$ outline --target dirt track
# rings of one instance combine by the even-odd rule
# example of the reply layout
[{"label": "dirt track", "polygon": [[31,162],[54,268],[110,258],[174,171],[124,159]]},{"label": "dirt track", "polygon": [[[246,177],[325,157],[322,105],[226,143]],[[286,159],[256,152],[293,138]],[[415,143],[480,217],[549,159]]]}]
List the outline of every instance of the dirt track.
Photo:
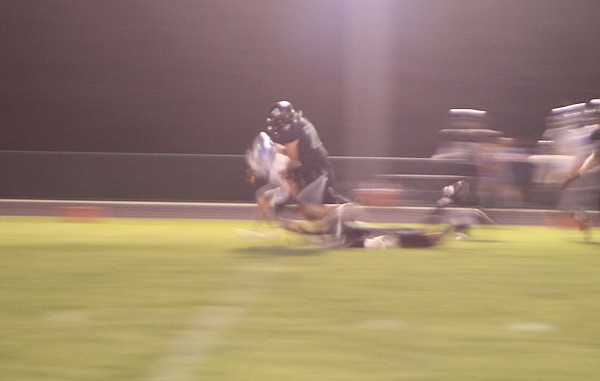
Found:
[{"label": "dirt track", "polygon": [[[59,200],[32,200],[0,199],[0,215],[7,216],[38,216],[72,218],[159,218],[176,219],[181,218],[204,219],[253,219],[257,217],[256,205],[249,203],[205,203],[183,202],[138,202],[116,201],[81,201]],[[365,206],[360,218],[372,222],[401,223],[420,223],[424,221],[427,214],[431,209],[426,207],[385,207]],[[556,218],[561,212],[553,210],[515,209],[490,209],[485,211],[499,224],[508,225],[546,225],[548,221]],[[593,220],[598,221],[600,217],[596,211],[589,214]],[[290,207],[286,212],[293,216],[293,211]]]}]

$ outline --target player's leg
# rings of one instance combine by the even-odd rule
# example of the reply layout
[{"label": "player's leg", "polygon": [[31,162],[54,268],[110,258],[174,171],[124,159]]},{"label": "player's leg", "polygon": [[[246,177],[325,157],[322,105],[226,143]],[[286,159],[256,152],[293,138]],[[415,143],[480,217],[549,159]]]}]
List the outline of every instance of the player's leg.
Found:
[{"label": "player's leg", "polygon": [[437,244],[440,240],[444,238],[451,229],[447,229],[442,231],[426,232],[416,230],[411,232],[405,232],[398,234],[399,240],[399,244],[401,247],[408,248],[429,247]]},{"label": "player's leg", "polygon": [[280,218],[279,221],[282,227],[288,230],[296,233],[313,235],[326,234],[327,230],[323,230],[323,226],[319,224],[314,221],[304,220],[297,220]]},{"label": "player's leg", "polygon": [[260,221],[272,222],[276,220],[277,210],[287,202],[289,197],[289,189],[284,186],[274,186],[270,184],[265,184],[256,191],[255,197],[261,216]]},{"label": "player's leg", "polygon": [[335,191],[333,186],[334,178],[334,172],[333,167],[329,161],[320,165],[309,168],[304,168],[303,177],[305,183],[309,184],[320,178],[325,180],[322,196],[320,202],[327,204],[342,204],[351,202],[346,198]]},{"label": "player's leg", "polygon": [[319,204],[323,204],[323,200],[327,184],[327,176],[323,174],[317,177],[301,189],[296,196],[296,198],[300,203]]}]

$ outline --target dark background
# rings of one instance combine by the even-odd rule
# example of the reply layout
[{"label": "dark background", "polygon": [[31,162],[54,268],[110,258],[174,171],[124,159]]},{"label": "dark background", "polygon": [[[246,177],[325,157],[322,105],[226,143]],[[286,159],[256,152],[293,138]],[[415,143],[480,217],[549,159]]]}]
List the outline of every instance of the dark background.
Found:
[{"label": "dark background", "polygon": [[[262,125],[268,107],[277,100],[288,99],[310,116],[332,156],[353,154],[344,145],[344,68],[344,47],[350,26],[343,16],[351,0],[256,0],[113,0],[91,1],[69,0],[0,1],[0,150],[21,150],[241,154]],[[428,157],[435,151],[438,130],[446,126],[447,109],[467,107],[487,110],[492,118],[492,127],[514,137],[535,140],[544,132],[544,119],[552,108],[600,97],[600,2],[595,0],[527,1],[471,0],[390,0],[390,81],[393,128],[391,148],[368,153],[372,156]],[[387,0],[369,0],[374,7]]]}]

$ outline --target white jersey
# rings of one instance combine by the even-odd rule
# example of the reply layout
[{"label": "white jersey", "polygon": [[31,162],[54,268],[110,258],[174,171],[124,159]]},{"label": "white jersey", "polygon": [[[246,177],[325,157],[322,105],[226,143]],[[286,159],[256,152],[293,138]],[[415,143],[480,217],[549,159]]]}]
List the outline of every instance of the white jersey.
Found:
[{"label": "white jersey", "polygon": [[279,205],[285,203],[288,199],[290,195],[290,187],[287,181],[287,173],[291,160],[288,156],[278,152],[274,144],[266,133],[262,132],[255,138],[250,148],[246,152],[246,160],[255,176],[264,180],[266,184],[259,188],[256,192],[256,197],[263,197],[267,199],[275,205]]},{"label": "white jersey", "polygon": [[289,166],[291,161],[289,157],[283,154],[277,152],[274,157],[268,169],[268,183],[275,187],[285,185],[281,182],[285,182],[286,187],[287,183],[282,179],[282,174],[287,172]]},{"label": "white jersey", "polygon": [[291,160],[288,156],[280,153],[276,153],[270,162],[267,171],[267,183],[257,190],[256,197],[261,196],[271,201],[275,205],[282,205],[289,199],[290,193],[290,187],[286,179],[286,173],[290,164]]}]

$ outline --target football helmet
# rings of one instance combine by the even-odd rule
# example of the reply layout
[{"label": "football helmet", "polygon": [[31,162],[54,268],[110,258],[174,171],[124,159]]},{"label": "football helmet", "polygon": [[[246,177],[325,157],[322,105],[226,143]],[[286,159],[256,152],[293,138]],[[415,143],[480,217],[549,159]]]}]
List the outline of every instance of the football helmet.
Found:
[{"label": "football helmet", "polygon": [[274,136],[278,135],[282,128],[292,123],[296,118],[297,113],[294,109],[293,105],[288,101],[279,101],[272,106],[269,110],[266,120],[266,130],[269,134]]}]

